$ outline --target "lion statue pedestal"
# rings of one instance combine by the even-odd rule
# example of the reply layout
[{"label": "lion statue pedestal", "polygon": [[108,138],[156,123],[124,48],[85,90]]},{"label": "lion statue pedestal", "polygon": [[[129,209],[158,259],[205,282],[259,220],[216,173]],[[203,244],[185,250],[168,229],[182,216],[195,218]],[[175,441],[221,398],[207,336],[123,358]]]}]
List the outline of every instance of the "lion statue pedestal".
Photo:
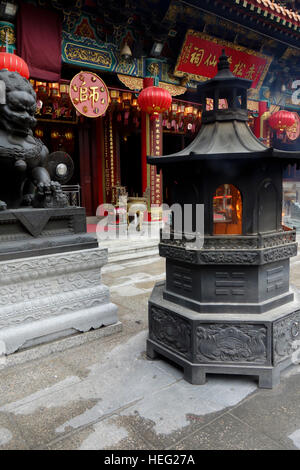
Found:
[{"label": "lion statue pedestal", "polygon": [[96,239],[86,232],[86,216],[84,208],[70,207],[58,181],[53,181],[48,170],[50,157],[48,150],[41,141],[33,136],[32,130],[35,124],[36,96],[30,82],[17,73],[6,70],[0,70],[0,79],[5,90],[5,104],[0,104],[0,280],[1,284],[0,301],[0,355],[4,356],[26,348],[88,330],[116,325],[113,331],[120,329],[117,314],[117,307],[110,302],[109,289],[101,283],[101,268],[107,261],[107,250],[100,249]]}]

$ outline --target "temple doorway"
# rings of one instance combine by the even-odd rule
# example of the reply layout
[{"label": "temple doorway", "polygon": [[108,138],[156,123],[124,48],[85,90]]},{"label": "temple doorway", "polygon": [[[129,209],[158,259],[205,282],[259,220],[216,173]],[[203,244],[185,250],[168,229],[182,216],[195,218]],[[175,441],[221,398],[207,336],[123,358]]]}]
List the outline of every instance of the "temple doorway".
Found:
[{"label": "temple doorway", "polygon": [[142,178],[141,155],[141,132],[136,132],[129,135],[125,134],[120,136],[120,164],[121,186],[125,186],[129,197],[142,197]]}]

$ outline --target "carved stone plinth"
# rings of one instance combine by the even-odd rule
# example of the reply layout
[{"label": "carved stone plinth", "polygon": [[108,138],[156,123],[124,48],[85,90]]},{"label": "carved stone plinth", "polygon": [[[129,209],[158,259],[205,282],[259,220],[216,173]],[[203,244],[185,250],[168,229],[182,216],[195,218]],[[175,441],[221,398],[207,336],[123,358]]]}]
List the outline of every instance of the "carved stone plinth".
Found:
[{"label": "carved stone plinth", "polygon": [[10,354],[18,350],[79,332],[83,332],[100,327],[117,323],[117,307],[110,302],[109,289],[101,283],[101,268],[107,261],[107,250],[96,248],[9,260],[0,261],[0,354]]},{"label": "carved stone plinth", "polygon": [[67,207],[65,208],[44,208],[40,209],[26,208],[13,209],[0,212],[0,261],[48,254],[62,252],[95,248],[98,246],[97,240],[90,234],[86,233],[86,214],[84,208],[76,207]]},{"label": "carved stone plinth", "polygon": [[299,361],[300,343],[300,296],[298,291],[293,290],[295,300],[262,314],[242,314],[234,313],[230,315],[198,313],[169,301],[164,298],[163,293],[165,287],[164,283],[160,283],[155,286],[149,302],[149,337],[147,343],[147,354],[151,358],[161,355],[170,359],[183,367],[185,379],[194,384],[204,384],[208,373],[233,374],[259,376],[259,387],[266,388],[271,388],[280,381],[280,372],[294,362]]}]

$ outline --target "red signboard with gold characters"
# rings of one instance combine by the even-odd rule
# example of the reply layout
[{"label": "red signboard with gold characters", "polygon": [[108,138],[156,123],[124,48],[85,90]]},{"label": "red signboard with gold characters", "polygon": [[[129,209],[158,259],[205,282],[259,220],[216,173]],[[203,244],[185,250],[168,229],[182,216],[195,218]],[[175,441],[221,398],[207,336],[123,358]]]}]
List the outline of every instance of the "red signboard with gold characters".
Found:
[{"label": "red signboard with gold characters", "polygon": [[74,76],[70,84],[70,98],[77,111],[84,116],[94,118],[101,116],[105,113],[109,103],[109,92],[103,80],[94,73],[83,71]]},{"label": "red signboard with gold characters", "polygon": [[235,44],[221,40],[193,30],[188,30],[182,49],[175,68],[174,75],[179,77],[187,74],[193,79],[197,81],[204,81],[215,76],[217,72],[217,67],[218,59],[224,49],[229,58],[230,68],[233,74],[239,77],[252,80],[252,88],[260,88],[273,58],[268,56]]}]

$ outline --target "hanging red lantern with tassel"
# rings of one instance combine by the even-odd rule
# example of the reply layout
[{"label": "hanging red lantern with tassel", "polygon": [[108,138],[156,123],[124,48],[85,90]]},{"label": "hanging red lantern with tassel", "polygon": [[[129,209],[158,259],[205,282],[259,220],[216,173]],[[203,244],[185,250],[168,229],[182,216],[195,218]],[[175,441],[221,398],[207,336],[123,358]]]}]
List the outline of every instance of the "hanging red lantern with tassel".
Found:
[{"label": "hanging red lantern with tassel", "polygon": [[286,129],[290,128],[295,122],[295,115],[291,112],[284,110],[280,110],[271,115],[268,121],[269,121],[269,125],[278,132],[282,132],[286,131]]},{"label": "hanging red lantern with tassel", "polygon": [[0,52],[0,70],[2,69],[6,69],[12,72],[18,72],[19,74],[27,79],[29,79],[29,70],[27,65],[25,61],[21,58],[14,54],[9,53],[5,52]]},{"label": "hanging red lantern with tassel", "polygon": [[141,110],[149,114],[150,114],[150,119],[155,120],[153,119],[158,119],[159,115],[164,112],[170,108],[172,102],[172,98],[169,92],[162,88],[154,86],[149,87],[145,88],[140,92],[138,99],[138,103]]}]

